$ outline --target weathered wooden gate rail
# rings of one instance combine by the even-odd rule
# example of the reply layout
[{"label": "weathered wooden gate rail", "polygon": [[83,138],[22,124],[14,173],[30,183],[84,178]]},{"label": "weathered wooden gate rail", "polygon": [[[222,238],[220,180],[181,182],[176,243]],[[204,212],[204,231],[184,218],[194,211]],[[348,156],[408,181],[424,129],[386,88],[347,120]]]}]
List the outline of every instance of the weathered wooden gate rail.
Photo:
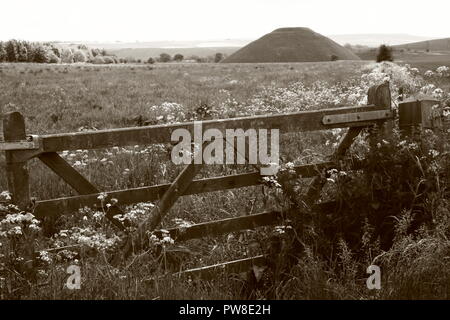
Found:
[{"label": "weathered wooden gate rail", "polygon": [[[203,130],[212,129],[218,129],[225,133],[225,129],[280,129],[280,133],[326,130],[333,128],[343,128],[355,126],[365,126],[373,124],[374,120],[387,119],[393,116],[390,111],[380,106],[348,107],[291,113],[278,115],[266,115],[217,120],[210,120],[202,121]],[[55,152],[67,150],[86,149],[97,149],[117,146],[146,145],[170,142],[172,132],[177,129],[183,128],[188,130],[193,134],[194,122],[188,123],[117,129],[103,130],[92,132],[83,132],[45,135],[39,136],[40,152]],[[330,115],[345,117],[339,122],[332,122]],[[360,118],[349,116],[361,112]],[[371,113],[371,111],[381,111],[386,113]]]},{"label": "weathered wooden gate rail", "polygon": [[[9,190],[12,194],[13,202],[23,209],[29,207],[30,202],[29,179],[27,167],[27,160],[37,157],[80,194],[76,196],[47,200],[40,200],[34,203],[34,213],[40,218],[72,212],[84,206],[97,206],[101,205],[97,198],[100,191],[60,156],[57,152],[68,150],[109,148],[114,146],[145,145],[171,142],[171,135],[174,130],[182,128],[189,130],[193,134],[194,122],[188,123],[84,132],[30,136],[26,136],[24,119],[19,112],[5,114],[3,121],[3,130],[5,142],[0,144],[0,148],[5,150]],[[337,108],[277,115],[269,115],[237,118],[221,120],[202,121],[203,130],[218,129],[225,133],[225,129],[279,129],[281,133],[315,131],[336,128],[350,128],[328,162],[296,166],[295,171],[303,177],[317,177],[330,168],[339,168],[338,160],[342,158],[362,129],[394,119],[391,109],[391,98],[388,83],[368,89],[368,106]],[[147,231],[153,231],[180,196],[245,187],[261,184],[262,180],[259,172],[244,173],[235,175],[194,180],[195,175],[202,166],[190,164],[186,166],[173,183],[107,192],[108,197],[117,198],[120,205],[159,200],[155,209],[156,219],[145,221],[138,228],[137,237],[131,237],[124,250],[129,253],[135,242],[144,239]],[[272,211],[252,215],[202,223],[183,230],[170,229],[171,235],[179,240],[185,240],[277,223],[284,217],[284,213]],[[307,194],[306,203],[312,207],[319,196],[324,183],[323,179],[315,178]],[[118,206],[113,206],[107,210],[107,216],[115,226],[124,231],[127,227],[112,217],[122,212]],[[364,161],[354,161],[351,165],[351,169],[360,169],[364,167]],[[249,263],[254,260],[246,259],[242,264]],[[234,265],[241,264],[232,262],[225,264]],[[255,261],[262,260],[257,257]]]},{"label": "weathered wooden gate rail", "polygon": [[[179,124],[105,130],[86,132],[26,136],[24,120],[20,113],[14,112],[5,115],[3,121],[3,127],[5,142],[1,145],[7,156],[8,186],[13,198],[13,202],[24,208],[29,205],[30,200],[26,162],[32,158],[37,157],[83,196],[41,201],[36,201],[36,214],[39,216],[56,214],[53,210],[73,210],[85,205],[92,205],[98,202],[95,195],[100,192],[56,153],[59,151],[85,149],[98,149],[116,146],[145,145],[170,142],[172,131],[183,127],[193,133],[194,122]],[[314,131],[334,128],[357,127],[364,127],[392,117],[391,111],[381,106],[370,105],[362,107],[350,107],[311,111],[306,111],[288,114],[237,118],[221,120],[210,120],[201,122],[203,129],[215,128],[220,130],[231,129],[268,129],[279,128],[281,133]],[[239,175],[194,181],[186,194],[194,194],[200,192],[206,192],[258,184],[260,179],[257,173]],[[161,185],[134,189],[109,192],[111,196],[117,198],[123,204],[159,199],[167,189],[169,185]],[[296,169],[302,174],[312,175],[311,170],[323,170],[332,163],[315,166],[304,166]],[[81,201],[77,208],[76,201],[77,197]],[[329,116],[336,116],[335,120]]]},{"label": "weathered wooden gate rail", "polygon": [[[193,180],[189,187],[183,195],[191,195],[258,185],[263,183],[259,171],[233,175]],[[72,212],[77,210],[82,207],[96,207],[100,208],[101,205],[98,199],[98,194],[91,194],[87,195],[67,197],[63,198],[37,201],[35,205],[35,209],[34,213],[38,218]],[[169,188],[170,184],[157,185],[106,192],[107,197],[117,199],[119,204],[126,205],[143,202],[159,200]],[[295,172],[300,176],[307,178],[315,176],[333,168],[337,168],[340,166],[335,162],[329,161],[327,162],[298,166],[294,167]],[[357,170],[364,167],[364,161],[355,159],[351,165],[352,170]]]}]

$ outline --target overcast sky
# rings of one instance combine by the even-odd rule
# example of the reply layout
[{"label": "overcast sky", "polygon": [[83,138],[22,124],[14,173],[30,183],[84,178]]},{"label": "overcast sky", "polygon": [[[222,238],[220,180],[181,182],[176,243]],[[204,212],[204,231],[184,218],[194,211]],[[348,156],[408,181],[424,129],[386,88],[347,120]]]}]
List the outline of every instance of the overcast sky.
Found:
[{"label": "overcast sky", "polygon": [[12,0],[0,2],[0,40],[7,40],[12,38],[37,41],[43,40],[118,41],[193,40],[205,40],[234,38],[247,39],[255,39],[279,27],[308,27],[324,35],[367,33],[405,33],[414,35],[436,37],[450,37],[450,0],[429,0],[425,1],[409,0],[236,0],[119,0]]}]

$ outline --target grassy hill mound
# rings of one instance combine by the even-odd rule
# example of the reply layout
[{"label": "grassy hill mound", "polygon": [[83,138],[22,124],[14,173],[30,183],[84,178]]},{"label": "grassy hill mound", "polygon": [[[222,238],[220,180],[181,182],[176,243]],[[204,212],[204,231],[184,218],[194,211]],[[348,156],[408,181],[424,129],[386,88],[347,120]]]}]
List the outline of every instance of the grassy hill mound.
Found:
[{"label": "grassy hill mound", "polygon": [[450,38],[444,38],[442,39],[431,40],[425,41],[417,42],[401,45],[393,46],[394,49],[414,50],[433,51],[450,51]]},{"label": "grassy hill mound", "polygon": [[225,63],[253,63],[276,62],[308,62],[329,61],[334,59],[345,60],[359,60],[359,57],[345,48],[328,38],[316,33],[308,28],[280,28],[252,42],[239,50],[224,60]]}]

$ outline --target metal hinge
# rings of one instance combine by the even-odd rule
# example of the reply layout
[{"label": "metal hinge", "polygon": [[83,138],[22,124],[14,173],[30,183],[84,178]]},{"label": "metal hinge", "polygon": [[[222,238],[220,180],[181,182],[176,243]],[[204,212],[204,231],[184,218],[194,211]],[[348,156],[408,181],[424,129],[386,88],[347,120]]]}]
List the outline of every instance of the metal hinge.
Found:
[{"label": "metal hinge", "polygon": [[9,142],[1,141],[0,144],[0,150],[3,151],[25,150],[35,150],[40,148],[39,137],[40,136],[34,135],[30,135],[29,137],[28,135],[26,140],[14,141],[7,141]]},{"label": "metal hinge", "polygon": [[353,113],[344,114],[330,115],[324,116],[322,120],[323,124],[328,125],[341,123],[360,122],[380,120],[385,120],[393,118],[393,112],[390,110],[381,110],[377,111],[372,111]]}]

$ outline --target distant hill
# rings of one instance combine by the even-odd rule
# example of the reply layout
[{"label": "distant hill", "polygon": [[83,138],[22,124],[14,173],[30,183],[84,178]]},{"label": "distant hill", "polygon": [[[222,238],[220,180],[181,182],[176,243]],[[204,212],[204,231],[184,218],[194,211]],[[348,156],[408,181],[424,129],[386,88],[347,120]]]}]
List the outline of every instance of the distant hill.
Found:
[{"label": "distant hill", "polygon": [[408,50],[434,51],[450,51],[450,38],[442,38],[444,39],[439,39],[410,43],[401,45],[393,46],[393,48],[397,50],[401,49]]},{"label": "distant hill", "polygon": [[371,47],[377,47],[382,44],[393,45],[398,45],[422,41],[432,40],[437,38],[430,37],[418,36],[406,34],[347,34],[345,35],[329,35],[328,37],[338,43],[342,45],[348,44],[355,45],[359,45]]},{"label": "distant hill", "polygon": [[350,51],[328,38],[315,32],[308,28],[280,28],[252,42],[239,50],[224,60],[223,63],[242,63],[287,62],[305,62],[328,61],[332,60],[333,55],[337,57],[341,60],[359,60],[359,57]]},{"label": "distant hill", "polygon": [[[171,55],[178,53],[182,54],[186,57],[195,55],[201,57],[211,56],[218,52],[221,52],[226,55],[230,55],[251,42],[251,39],[215,39],[211,40],[170,41],[145,41],[125,42],[121,41],[105,42],[93,42],[77,41],[55,42],[63,47],[70,47],[74,48],[81,44],[86,45],[91,48],[95,48],[106,49],[110,54],[114,54],[121,58],[132,58],[145,60],[151,57],[156,57],[165,52]],[[369,52],[370,47],[375,48],[382,44],[387,44],[392,46],[413,43],[420,43],[429,41],[437,38],[417,36],[405,34],[347,34],[343,35],[332,35],[326,36],[340,45],[351,44],[354,53],[364,59],[373,56],[375,51]],[[359,50],[356,45],[360,45]]]},{"label": "distant hill", "polygon": [[[450,38],[445,38],[443,39],[438,39],[423,41],[391,46],[393,51],[394,60],[411,62],[414,61],[445,61],[448,57],[450,53]],[[352,50],[363,60],[375,60],[378,52],[378,48],[364,48],[360,50]]]}]

